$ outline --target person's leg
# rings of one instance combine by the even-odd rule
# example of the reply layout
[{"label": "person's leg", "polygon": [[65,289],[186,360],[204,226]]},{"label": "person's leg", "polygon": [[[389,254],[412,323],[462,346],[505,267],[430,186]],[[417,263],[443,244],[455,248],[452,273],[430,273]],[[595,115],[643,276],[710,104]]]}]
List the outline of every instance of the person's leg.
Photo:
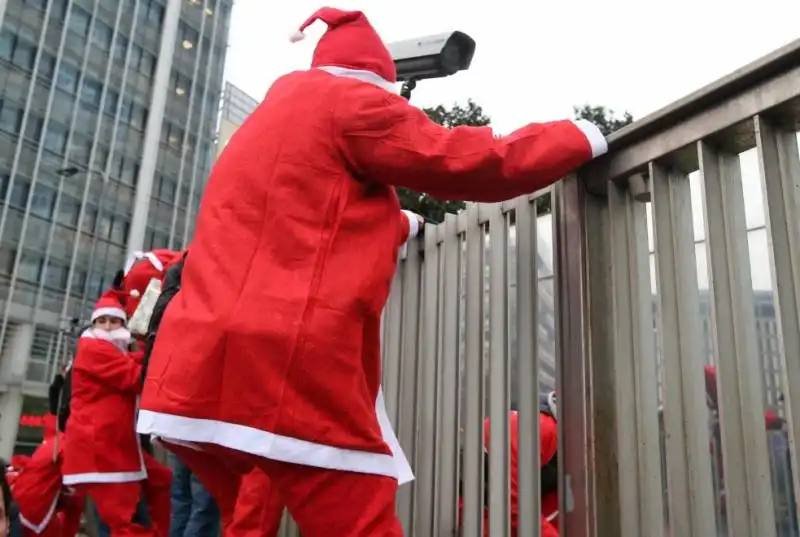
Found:
[{"label": "person's leg", "polygon": [[59,503],[59,508],[63,515],[63,519],[61,537],[75,537],[80,529],[81,521],[85,505],[85,498],[83,495],[71,494],[62,494]]},{"label": "person's leg", "polygon": [[168,461],[172,472],[171,495],[171,510],[170,537],[183,537],[191,512],[192,505],[190,479],[190,472],[187,466],[173,453],[169,451],[168,456]]},{"label": "person's leg", "polygon": [[143,452],[143,459],[144,465],[147,472],[147,479],[142,482],[144,501],[140,503],[141,510],[147,518],[148,524],[152,524],[161,537],[170,537],[171,513],[172,507],[171,490],[174,483],[170,469],[160,463],[149,453]]},{"label": "person's leg", "polygon": [[217,452],[213,446],[205,446],[202,451],[179,445],[162,442],[164,446],[181,460],[200,481],[215,500],[220,513],[223,530],[231,523],[241,480],[241,474],[252,469],[252,463],[237,461],[235,457],[228,457],[225,452]]},{"label": "person's leg", "polygon": [[186,528],[185,537],[199,537],[212,536],[216,537],[220,531],[220,513],[215,501],[196,475],[192,474],[191,481],[192,496],[193,500],[191,516]]},{"label": "person's leg", "polygon": [[277,537],[284,509],[283,501],[272,486],[267,475],[259,469],[255,469],[242,478],[242,483],[237,500],[233,521],[225,537]]},{"label": "person's leg", "polygon": [[297,524],[303,537],[403,537],[403,530],[396,513],[397,480],[389,477],[331,470],[261,459],[258,466],[264,470]]},{"label": "person's leg", "polygon": [[140,482],[125,483],[95,484],[80,486],[80,492],[85,492],[93,501],[101,518],[109,527],[112,537],[159,537],[155,529],[150,529],[134,521],[135,516],[142,493],[142,487]]},{"label": "person's leg", "polygon": [[97,529],[98,537],[111,537],[110,529],[108,525],[101,517],[99,511],[95,502],[90,500],[91,509],[92,513],[95,523]]}]

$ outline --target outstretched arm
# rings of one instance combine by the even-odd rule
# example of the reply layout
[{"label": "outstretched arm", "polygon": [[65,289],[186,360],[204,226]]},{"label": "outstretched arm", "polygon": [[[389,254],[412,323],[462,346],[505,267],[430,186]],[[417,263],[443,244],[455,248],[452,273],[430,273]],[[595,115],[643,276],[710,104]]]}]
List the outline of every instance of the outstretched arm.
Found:
[{"label": "outstretched arm", "polygon": [[488,127],[459,127],[448,129],[431,121],[424,112],[408,104],[406,100],[369,84],[349,84],[347,96],[338,105],[335,124],[342,141],[342,152],[357,174],[366,179],[425,192],[440,198],[490,202],[508,199],[546,187],[591,159],[607,151],[607,142],[596,126],[586,121],[559,121],[544,123],[532,123],[506,136],[498,136]]},{"label": "outstretched arm", "polygon": [[79,354],[75,361],[74,369],[94,378],[115,390],[137,394],[141,389],[141,371],[142,365],[132,358],[129,353],[123,352],[116,348],[109,342],[101,340],[92,340],[81,344],[78,350]]}]

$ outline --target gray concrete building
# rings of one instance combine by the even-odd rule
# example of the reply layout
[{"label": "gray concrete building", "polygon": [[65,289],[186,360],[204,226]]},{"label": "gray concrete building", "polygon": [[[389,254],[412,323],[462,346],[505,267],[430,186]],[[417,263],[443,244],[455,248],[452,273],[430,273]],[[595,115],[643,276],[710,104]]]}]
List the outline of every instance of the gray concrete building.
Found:
[{"label": "gray concrete building", "polygon": [[8,457],[15,448],[22,450],[39,441],[37,430],[18,429],[20,414],[42,414],[47,385],[66,357],[64,339],[58,335],[73,318],[83,317],[130,252],[157,247],[183,248],[192,235],[194,218],[215,152],[215,133],[233,0],[3,0],[0,4],[0,376],[0,456]]}]

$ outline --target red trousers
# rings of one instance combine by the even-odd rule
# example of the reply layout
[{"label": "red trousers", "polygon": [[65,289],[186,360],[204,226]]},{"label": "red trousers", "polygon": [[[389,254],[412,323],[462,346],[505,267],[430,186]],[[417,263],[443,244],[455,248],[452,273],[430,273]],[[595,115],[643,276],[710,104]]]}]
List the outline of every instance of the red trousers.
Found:
[{"label": "red trousers", "polygon": [[[171,471],[153,458],[150,454],[145,452],[142,457],[148,476],[144,481],[121,483],[87,483],[75,487],[80,493],[88,495],[96,505],[100,518],[108,525],[112,537],[126,537],[130,536],[145,537],[168,537],[171,512],[170,488],[171,484]],[[152,526],[147,528],[133,521],[142,493],[145,497]]]},{"label": "red trousers", "polygon": [[243,477],[257,468],[265,473],[280,502],[285,505],[297,524],[303,537],[402,537],[403,531],[396,514],[395,500],[397,489],[397,479],[382,476],[332,470],[275,461],[210,444],[202,445],[203,452],[183,446],[164,443],[172,451],[190,468],[216,500],[221,512],[226,537],[229,534]]},{"label": "red trousers", "polygon": [[255,469],[241,478],[241,484],[234,510],[232,521],[226,530],[225,537],[277,537],[284,509],[283,501],[272,486],[267,475],[259,469]]}]

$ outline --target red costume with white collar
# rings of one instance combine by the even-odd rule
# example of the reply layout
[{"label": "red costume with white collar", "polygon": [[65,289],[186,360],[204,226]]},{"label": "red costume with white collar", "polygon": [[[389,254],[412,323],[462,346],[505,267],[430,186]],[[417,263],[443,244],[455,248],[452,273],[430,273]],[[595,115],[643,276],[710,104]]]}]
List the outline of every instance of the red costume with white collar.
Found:
[{"label": "red costume with white collar", "polygon": [[[103,520],[110,528],[113,536],[167,536],[169,529],[169,490],[170,472],[143,450],[134,430],[138,396],[141,388],[141,353],[128,352],[131,336],[124,326],[108,332],[93,325],[102,316],[126,320],[119,290],[111,290],[97,302],[91,318],[93,326],[85,330],[81,336],[73,364],[69,423],[64,445],[63,483],[91,496]],[[153,528],[146,528],[133,522],[135,510],[142,494],[147,497]],[[154,474],[154,478],[147,481],[148,473]]]},{"label": "red costume with white collar", "polygon": [[396,267],[398,249],[409,233],[408,219],[401,215],[394,186],[405,186],[443,198],[482,201],[504,200],[545,187],[607,149],[604,139],[594,124],[566,121],[529,125],[503,138],[488,128],[459,127],[448,131],[393,92],[397,74],[387,49],[362,13],[323,8],[306,22],[301,30],[319,18],[330,26],[316,47],[311,70],[291,73],[276,81],[259,107],[238,130],[213,168],[197,219],[196,231],[183,272],[182,287],[166,311],[149,365],[138,429],[209,453],[208,466],[237,457],[248,461],[240,469],[260,465],[280,492],[305,537],[367,535],[399,535],[402,531],[393,510],[396,486],[411,474],[397,457],[379,392],[381,374],[380,319]]}]

